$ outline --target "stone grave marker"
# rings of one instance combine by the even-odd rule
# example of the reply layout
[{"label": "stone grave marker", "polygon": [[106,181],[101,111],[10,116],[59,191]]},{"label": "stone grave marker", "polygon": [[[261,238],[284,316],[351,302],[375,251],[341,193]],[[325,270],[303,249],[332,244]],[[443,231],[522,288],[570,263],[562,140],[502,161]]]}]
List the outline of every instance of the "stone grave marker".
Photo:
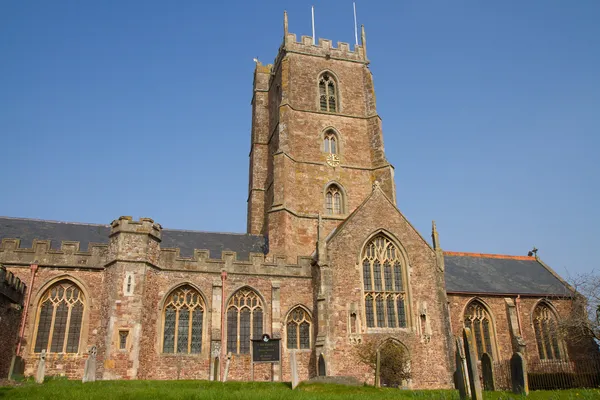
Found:
[{"label": "stone grave marker", "polygon": [[290,354],[290,366],[292,385],[292,389],[294,389],[298,386],[299,382],[297,367],[296,351],[291,351]]},{"label": "stone grave marker", "polygon": [[224,371],[223,382],[226,382],[227,380],[229,370],[232,357],[232,353],[230,351],[227,355],[226,360],[225,367]]},{"label": "stone grave marker", "polygon": [[459,392],[460,399],[463,400],[467,399],[469,396],[469,387],[465,365],[466,363],[464,351],[461,340],[457,336],[456,341],[456,352],[455,359],[456,369],[454,373],[454,377],[455,385]]},{"label": "stone grave marker", "polygon": [[510,362],[511,370],[511,381],[513,393],[527,396],[529,392],[528,386],[527,369],[526,363],[521,353],[515,352],[511,358]]},{"label": "stone grave marker", "polygon": [[381,354],[380,350],[377,350],[376,355],[376,361],[375,380],[375,387],[379,387],[381,386],[380,375]]},{"label": "stone grave marker", "polygon": [[88,382],[94,382],[96,379],[96,362],[97,350],[96,346],[92,346],[88,352],[88,358],[86,359],[82,381],[83,383]]},{"label": "stone grave marker", "polygon": [[488,353],[484,353],[481,359],[483,383],[483,389],[486,391],[495,391],[495,381],[493,369],[492,359]]},{"label": "stone grave marker", "polygon": [[45,372],[45,370],[46,350],[42,350],[41,354],[40,355],[40,360],[38,366],[36,377],[35,379],[36,383],[40,384],[44,382]]},{"label": "stone grave marker", "polygon": [[474,343],[472,334],[470,328],[463,328],[463,340],[467,364],[467,368],[469,380],[471,395],[472,400],[481,400],[483,399],[477,364],[477,359],[475,355]]}]

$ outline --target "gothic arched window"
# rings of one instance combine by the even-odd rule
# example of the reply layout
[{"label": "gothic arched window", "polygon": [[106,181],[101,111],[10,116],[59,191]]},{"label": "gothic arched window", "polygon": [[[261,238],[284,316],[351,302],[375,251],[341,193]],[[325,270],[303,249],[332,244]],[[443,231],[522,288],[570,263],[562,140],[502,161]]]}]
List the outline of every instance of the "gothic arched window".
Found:
[{"label": "gothic arched window", "polygon": [[301,307],[297,307],[289,313],[286,323],[287,343],[287,349],[309,349],[311,341],[311,319],[308,312]]},{"label": "gothic arched window", "polygon": [[34,352],[38,353],[43,350],[54,353],[78,353],[79,347],[83,316],[85,308],[85,298],[79,287],[71,281],[63,280],[54,284],[44,292],[39,302],[36,338]]},{"label": "gothic arched window", "polygon": [[227,306],[227,351],[238,354],[247,354],[250,350],[250,341],[251,337],[258,338],[263,334],[263,304],[258,294],[250,288],[241,288],[231,298]]},{"label": "gothic arched window", "polygon": [[406,293],[403,268],[399,252],[393,242],[386,235],[380,234],[369,241],[365,247],[362,258],[363,276],[363,284],[365,307],[366,323],[368,328],[403,328],[407,327],[406,306]]},{"label": "gothic arched window", "polygon": [[326,153],[333,154],[338,154],[338,149],[337,136],[333,130],[327,130],[329,131],[325,132],[324,139],[324,150]]},{"label": "gothic arched window", "polygon": [[488,353],[493,360],[494,356],[494,350],[495,346],[492,323],[491,317],[486,307],[478,300],[474,300],[466,307],[464,318],[464,326],[470,329],[475,340],[476,344],[475,348],[477,359],[481,359],[481,357],[484,353]]},{"label": "gothic arched window", "polygon": [[547,304],[541,303],[536,306],[533,315],[533,321],[539,356],[541,360],[546,360],[559,359],[563,358],[561,352],[561,348],[557,330],[558,326],[556,315]]},{"label": "gothic arched window", "polygon": [[336,112],[338,107],[337,106],[337,91],[336,84],[333,78],[329,73],[325,72],[320,76],[319,81],[319,103],[321,111],[330,112]]},{"label": "gothic arched window", "polygon": [[202,348],[202,342],[203,324],[205,309],[204,300],[198,291],[189,285],[185,285],[175,289],[167,297],[164,308],[163,317],[163,353],[183,353],[185,354],[200,353]]},{"label": "gothic arched window", "polygon": [[344,212],[343,195],[341,189],[337,185],[333,184],[328,187],[325,195],[326,197],[326,211],[328,215],[336,215],[343,214]]}]

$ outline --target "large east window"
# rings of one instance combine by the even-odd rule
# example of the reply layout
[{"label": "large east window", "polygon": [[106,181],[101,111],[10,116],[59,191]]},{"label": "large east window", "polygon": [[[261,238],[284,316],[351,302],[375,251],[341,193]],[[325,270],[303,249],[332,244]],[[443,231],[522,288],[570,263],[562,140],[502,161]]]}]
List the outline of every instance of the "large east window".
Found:
[{"label": "large east window", "polygon": [[395,245],[387,236],[381,234],[376,236],[366,245],[362,259],[364,298],[366,322],[368,328],[403,328],[407,326],[406,305],[406,294],[403,267],[399,252]]}]

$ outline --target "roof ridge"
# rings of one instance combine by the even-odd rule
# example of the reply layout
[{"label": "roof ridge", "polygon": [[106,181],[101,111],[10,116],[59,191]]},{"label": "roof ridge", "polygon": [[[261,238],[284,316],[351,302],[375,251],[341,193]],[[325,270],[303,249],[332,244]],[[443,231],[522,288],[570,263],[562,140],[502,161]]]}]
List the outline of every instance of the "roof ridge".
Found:
[{"label": "roof ridge", "polygon": [[108,228],[111,226],[108,224],[101,224],[91,223],[75,222],[65,221],[51,220],[32,218],[13,217],[5,216],[0,216],[0,219],[5,219],[19,221],[29,221],[44,222],[62,224],[80,225],[89,226],[99,226]]},{"label": "roof ridge", "polygon": [[477,257],[484,258],[510,259],[532,261],[536,261],[536,258],[532,256],[518,256],[501,254],[479,253],[464,252],[444,251],[444,255],[453,256]]}]

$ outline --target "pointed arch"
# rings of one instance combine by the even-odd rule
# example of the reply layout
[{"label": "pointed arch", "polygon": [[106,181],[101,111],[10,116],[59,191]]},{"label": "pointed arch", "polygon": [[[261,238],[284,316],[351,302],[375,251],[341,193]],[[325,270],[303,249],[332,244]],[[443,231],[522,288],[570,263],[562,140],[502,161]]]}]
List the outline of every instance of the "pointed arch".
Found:
[{"label": "pointed arch", "polygon": [[338,78],[330,70],[326,70],[320,73],[317,80],[318,88],[318,96],[317,100],[318,104],[318,109],[323,112],[338,113],[340,109]]},{"label": "pointed arch", "polygon": [[161,302],[162,318],[162,353],[196,354],[201,353],[207,308],[205,299],[200,290],[190,283],[180,283],[170,290]]},{"label": "pointed arch", "polygon": [[390,387],[408,386],[408,380],[410,376],[411,365],[409,348],[403,343],[395,338],[388,338],[379,344],[378,349],[380,356],[380,364],[379,368],[380,374],[380,382],[381,386]]},{"label": "pointed arch", "polygon": [[235,291],[228,300],[226,309],[227,351],[237,354],[248,354],[250,350],[250,340],[254,337],[261,337],[264,327],[264,315],[265,311],[264,300],[256,290],[248,286],[243,286]]},{"label": "pointed arch", "polygon": [[541,299],[534,307],[531,314],[531,322],[534,328],[537,349],[540,360],[553,360],[566,358],[566,354],[565,347],[560,338],[559,331],[558,314],[553,304],[545,299]]},{"label": "pointed arch", "polygon": [[289,349],[310,349],[312,341],[312,317],[310,311],[303,305],[299,304],[292,307],[288,312],[285,319],[286,343],[286,347]]},{"label": "pointed arch", "polygon": [[497,349],[495,323],[493,316],[488,305],[481,299],[476,297],[467,302],[463,311],[463,321],[464,327],[471,329],[475,343],[475,353],[479,361],[484,353],[488,353],[493,359],[497,359]]},{"label": "pointed arch", "polygon": [[359,265],[361,266],[363,287],[363,301],[365,309],[365,322],[367,329],[380,328],[408,328],[411,323],[409,310],[410,306],[407,275],[408,264],[401,248],[390,236],[380,230],[371,235],[364,244],[360,254]]},{"label": "pointed arch", "polygon": [[342,185],[335,181],[330,181],[325,185],[324,192],[325,211],[326,215],[341,215],[346,214],[347,210],[347,200],[346,193]]},{"label": "pointed arch", "polygon": [[47,282],[40,289],[36,298],[37,307],[35,315],[34,332],[33,336],[35,339],[32,344],[34,353],[40,353],[43,349],[48,353],[78,353],[83,346],[83,337],[87,336],[87,316],[89,305],[89,297],[78,280],[69,275],[62,275]]},{"label": "pointed arch", "polygon": [[337,155],[341,154],[341,139],[338,131],[332,127],[329,127],[322,131],[320,135],[322,143],[321,149],[324,153]]}]

